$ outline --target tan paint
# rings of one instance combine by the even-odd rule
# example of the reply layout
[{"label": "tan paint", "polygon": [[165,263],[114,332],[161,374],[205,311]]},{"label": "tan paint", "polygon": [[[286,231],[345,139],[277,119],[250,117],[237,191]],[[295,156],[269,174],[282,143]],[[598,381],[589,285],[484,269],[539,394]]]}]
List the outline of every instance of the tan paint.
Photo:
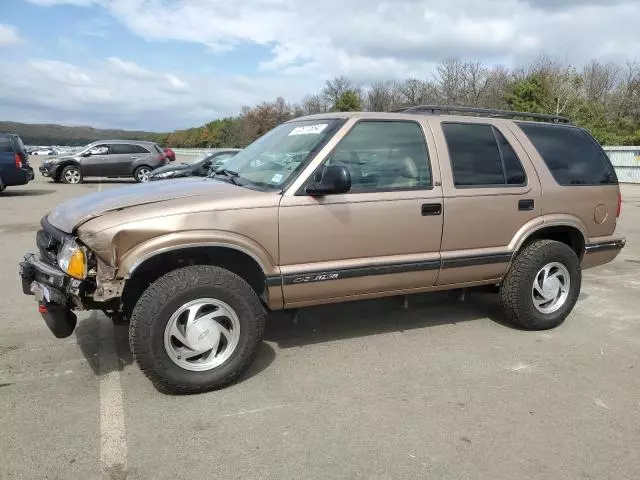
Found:
[{"label": "tan paint", "polygon": [[[369,113],[333,113],[308,117],[317,119],[342,117],[348,120],[283,194],[258,192],[218,182],[184,182],[184,195],[177,187],[160,186],[167,194],[151,189],[132,191],[131,197],[117,198],[116,190],[98,206],[75,204],[83,213],[76,219],[72,208],[57,208],[55,218],[63,225],[78,225],[77,234],[110,268],[100,270],[115,273],[114,285],[123,281],[145,260],[166,251],[199,246],[226,246],[246,253],[260,263],[266,276],[274,276],[430,260],[454,258],[516,252],[531,234],[550,226],[565,226],[578,229],[588,245],[613,239],[618,186],[564,187],[557,184],[537,152],[514,121],[490,118]],[[415,121],[422,126],[427,143],[434,186],[430,189],[372,193],[352,193],[315,198],[305,195],[296,195],[348,131],[361,119],[390,119]],[[389,274],[267,287],[268,306],[275,309],[477,285],[499,282],[510,266],[509,260],[496,263]],[[526,186],[491,188],[454,188],[446,143],[440,125],[445,121],[491,124],[501,131],[518,155],[527,175]],[[588,252],[583,259],[584,268],[612,261],[619,251]],[[443,203],[443,215],[421,216],[421,204]],[[518,211],[519,199],[534,199],[534,211]]]}]

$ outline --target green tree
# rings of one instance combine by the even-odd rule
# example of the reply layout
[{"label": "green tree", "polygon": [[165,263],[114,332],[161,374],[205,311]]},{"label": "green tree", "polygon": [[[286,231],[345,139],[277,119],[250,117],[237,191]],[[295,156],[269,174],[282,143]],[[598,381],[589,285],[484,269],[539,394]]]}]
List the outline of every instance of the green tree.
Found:
[{"label": "green tree", "polygon": [[335,111],[341,112],[358,111],[362,109],[360,99],[356,91],[352,90],[347,90],[338,97],[332,110]]},{"label": "green tree", "polygon": [[538,74],[530,74],[527,77],[512,84],[511,89],[505,94],[505,99],[510,109],[516,111],[540,113],[544,111],[544,105],[547,94],[543,80]]}]

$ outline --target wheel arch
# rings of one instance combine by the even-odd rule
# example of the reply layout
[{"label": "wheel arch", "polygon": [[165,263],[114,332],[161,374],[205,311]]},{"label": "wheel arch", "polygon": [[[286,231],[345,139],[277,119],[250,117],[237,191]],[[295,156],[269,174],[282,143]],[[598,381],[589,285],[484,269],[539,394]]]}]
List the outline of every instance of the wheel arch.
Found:
[{"label": "wheel arch", "polygon": [[241,246],[228,243],[216,242],[208,242],[167,247],[151,252],[136,260],[128,269],[122,295],[122,303],[126,314],[130,312],[140,296],[149,285],[166,273],[185,266],[194,265],[211,265],[221,267],[234,273],[247,282],[260,298],[267,304],[267,281],[269,269],[255,253]]},{"label": "wheel arch", "polygon": [[536,240],[546,239],[558,241],[567,245],[574,251],[580,260],[582,260],[585,250],[587,236],[583,223],[576,217],[567,217],[563,218],[542,219],[542,221],[521,230],[514,239],[511,246],[512,251],[516,253],[527,245]]},{"label": "wheel arch", "polygon": [[60,176],[65,167],[72,165],[78,167],[78,168],[82,174],[81,164],[78,161],[70,159],[69,159],[62,161],[56,165],[54,176]]}]

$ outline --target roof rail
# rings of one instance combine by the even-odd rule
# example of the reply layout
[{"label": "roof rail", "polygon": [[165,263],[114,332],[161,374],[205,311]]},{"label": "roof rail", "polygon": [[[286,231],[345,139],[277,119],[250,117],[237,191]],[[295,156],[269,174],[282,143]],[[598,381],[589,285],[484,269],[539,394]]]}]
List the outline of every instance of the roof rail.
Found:
[{"label": "roof rail", "polygon": [[570,124],[571,120],[566,117],[557,115],[525,112],[501,110],[496,109],[456,106],[426,105],[416,105],[397,109],[390,111],[397,113],[422,113],[427,114],[454,113],[468,113],[501,118],[527,118],[536,120],[549,121],[555,123],[565,123]]}]

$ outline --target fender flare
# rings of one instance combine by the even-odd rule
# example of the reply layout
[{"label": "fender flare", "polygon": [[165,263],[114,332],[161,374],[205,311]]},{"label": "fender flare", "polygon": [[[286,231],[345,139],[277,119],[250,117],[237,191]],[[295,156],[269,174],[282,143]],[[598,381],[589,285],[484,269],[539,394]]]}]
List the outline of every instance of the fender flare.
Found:
[{"label": "fender flare", "polygon": [[255,261],[266,276],[280,273],[273,258],[261,245],[249,238],[235,233],[220,231],[203,231],[188,231],[165,234],[143,242],[124,254],[118,262],[118,278],[129,278],[144,263],[148,260],[164,253],[186,249],[207,247],[216,248],[227,248],[235,250],[247,255]]}]

